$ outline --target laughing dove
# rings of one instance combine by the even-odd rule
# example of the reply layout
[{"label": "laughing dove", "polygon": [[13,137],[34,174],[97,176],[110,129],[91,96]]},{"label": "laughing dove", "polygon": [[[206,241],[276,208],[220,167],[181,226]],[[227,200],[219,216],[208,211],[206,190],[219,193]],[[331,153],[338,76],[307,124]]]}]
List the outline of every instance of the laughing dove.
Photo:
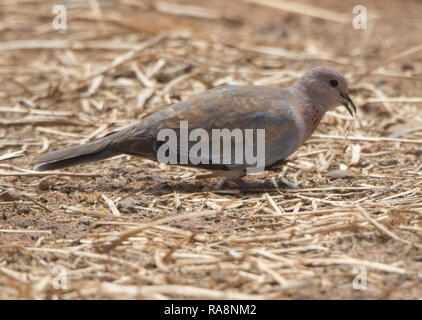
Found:
[{"label": "laughing dove", "polygon": [[[311,69],[290,87],[282,88],[259,86],[229,86],[219,87],[194,96],[185,101],[176,103],[148,116],[137,123],[89,143],[69,147],[39,156],[34,160],[39,164],[35,169],[41,171],[61,168],[104,159],[121,154],[133,155],[160,162],[160,147],[168,141],[160,136],[160,131],[167,129],[174,130],[176,138],[181,138],[182,132],[181,124],[188,124],[189,134],[195,129],[203,129],[201,133],[209,133],[208,138],[203,138],[206,145],[212,146],[216,139],[210,132],[214,129],[240,130],[242,134],[248,129],[256,130],[264,128],[265,137],[261,137],[256,133],[256,139],[245,143],[245,150],[249,142],[249,149],[262,160],[262,167],[266,169],[280,163],[299,148],[315,130],[326,111],[341,104],[345,106],[351,115],[357,110],[349,95],[346,80],[338,71],[328,67],[316,67]],[[228,153],[220,146],[215,149],[210,148],[210,155],[202,151],[191,157],[193,145],[190,140],[187,144],[180,143],[176,148],[168,148],[166,155],[174,152],[180,164],[210,170],[219,175],[234,180],[240,178],[252,166],[244,158],[235,159],[235,151],[228,149],[229,155],[225,162],[220,160]],[[233,146],[233,136],[229,136],[230,142]],[[258,148],[261,142],[263,148]],[[187,161],[181,162],[182,157]]]}]

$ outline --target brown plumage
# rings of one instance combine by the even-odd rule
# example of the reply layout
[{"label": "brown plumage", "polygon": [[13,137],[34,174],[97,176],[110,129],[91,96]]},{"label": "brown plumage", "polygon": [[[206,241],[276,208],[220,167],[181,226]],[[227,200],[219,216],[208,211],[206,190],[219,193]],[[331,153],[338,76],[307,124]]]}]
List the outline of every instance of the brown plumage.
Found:
[{"label": "brown plumage", "polygon": [[[153,114],[131,126],[86,144],[73,146],[39,156],[34,160],[41,165],[36,167],[37,170],[52,170],[108,158],[122,153],[138,156],[157,161],[157,150],[163,142],[157,141],[157,136],[161,129],[173,129],[179,134],[180,121],[188,121],[190,131],[197,128],[201,128],[208,132],[210,137],[209,143],[212,144],[211,129],[232,129],[265,129],[265,167],[270,167],[285,159],[304,143],[316,128],[326,111],[340,104],[344,104],[352,115],[352,110],[349,106],[355,107],[347,92],[347,82],[341,74],[329,67],[317,67],[310,70],[292,86],[284,89],[259,86],[228,86],[216,88],[194,96],[183,102],[176,103]],[[186,164],[189,166],[212,170],[242,172],[249,167],[247,163],[216,164],[212,163]],[[177,148],[178,156],[188,154],[191,144],[187,150]]]}]

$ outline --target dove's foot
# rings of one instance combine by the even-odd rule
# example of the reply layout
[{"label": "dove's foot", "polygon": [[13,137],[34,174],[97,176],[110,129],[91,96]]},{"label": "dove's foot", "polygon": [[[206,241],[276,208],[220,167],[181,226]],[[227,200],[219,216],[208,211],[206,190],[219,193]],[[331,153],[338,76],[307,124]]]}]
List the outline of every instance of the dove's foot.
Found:
[{"label": "dove's foot", "polygon": [[217,183],[214,188],[215,191],[220,190],[221,190],[222,186],[226,183],[228,179],[226,178],[221,178]]}]

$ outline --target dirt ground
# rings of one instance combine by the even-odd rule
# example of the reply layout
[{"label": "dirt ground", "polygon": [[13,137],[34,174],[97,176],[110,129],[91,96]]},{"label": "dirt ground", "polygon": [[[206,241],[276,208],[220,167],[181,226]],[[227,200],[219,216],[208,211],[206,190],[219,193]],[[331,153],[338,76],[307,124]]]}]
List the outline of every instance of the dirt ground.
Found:
[{"label": "dirt ground", "polygon": [[[29,0],[0,1],[0,299],[173,299],[422,299],[422,2],[414,0],[337,1],[333,0],[289,2],[273,0],[237,1],[155,1],[117,0],[61,1],[68,11],[65,31],[53,8],[56,2]],[[232,184],[215,193],[216,179],[197,179],[202,171],[159,164],[138,158],[124,156],[55,172],[34,172],[33,156],[69,145],[90,141],[142,118],[166,106],[208,89],[227,84],[251,84],[281,87],[289,85],[314,65],[330,65],[347,76],[352,97],[358,108],[357,119],[352,119],[342,107],[328,113],[309,141],[290,157],[288,163],[264,174],[247,177],[247,181],[275,181],[279,187],[265,192],[242,193]],[[367,10],[367,29],[355,29],[352,24],[354,5],[364,5]]]}]

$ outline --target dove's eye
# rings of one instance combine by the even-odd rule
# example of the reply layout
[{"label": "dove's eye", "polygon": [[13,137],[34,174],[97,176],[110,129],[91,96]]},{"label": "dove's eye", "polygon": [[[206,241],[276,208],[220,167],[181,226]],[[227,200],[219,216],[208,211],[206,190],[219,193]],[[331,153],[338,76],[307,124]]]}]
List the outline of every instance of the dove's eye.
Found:
[{"label": "dove's eye", "polygon": [[333,87],[337,87],[338,85],[338,81],[334,79],[332,80],[330,80],[330,85]]}]

